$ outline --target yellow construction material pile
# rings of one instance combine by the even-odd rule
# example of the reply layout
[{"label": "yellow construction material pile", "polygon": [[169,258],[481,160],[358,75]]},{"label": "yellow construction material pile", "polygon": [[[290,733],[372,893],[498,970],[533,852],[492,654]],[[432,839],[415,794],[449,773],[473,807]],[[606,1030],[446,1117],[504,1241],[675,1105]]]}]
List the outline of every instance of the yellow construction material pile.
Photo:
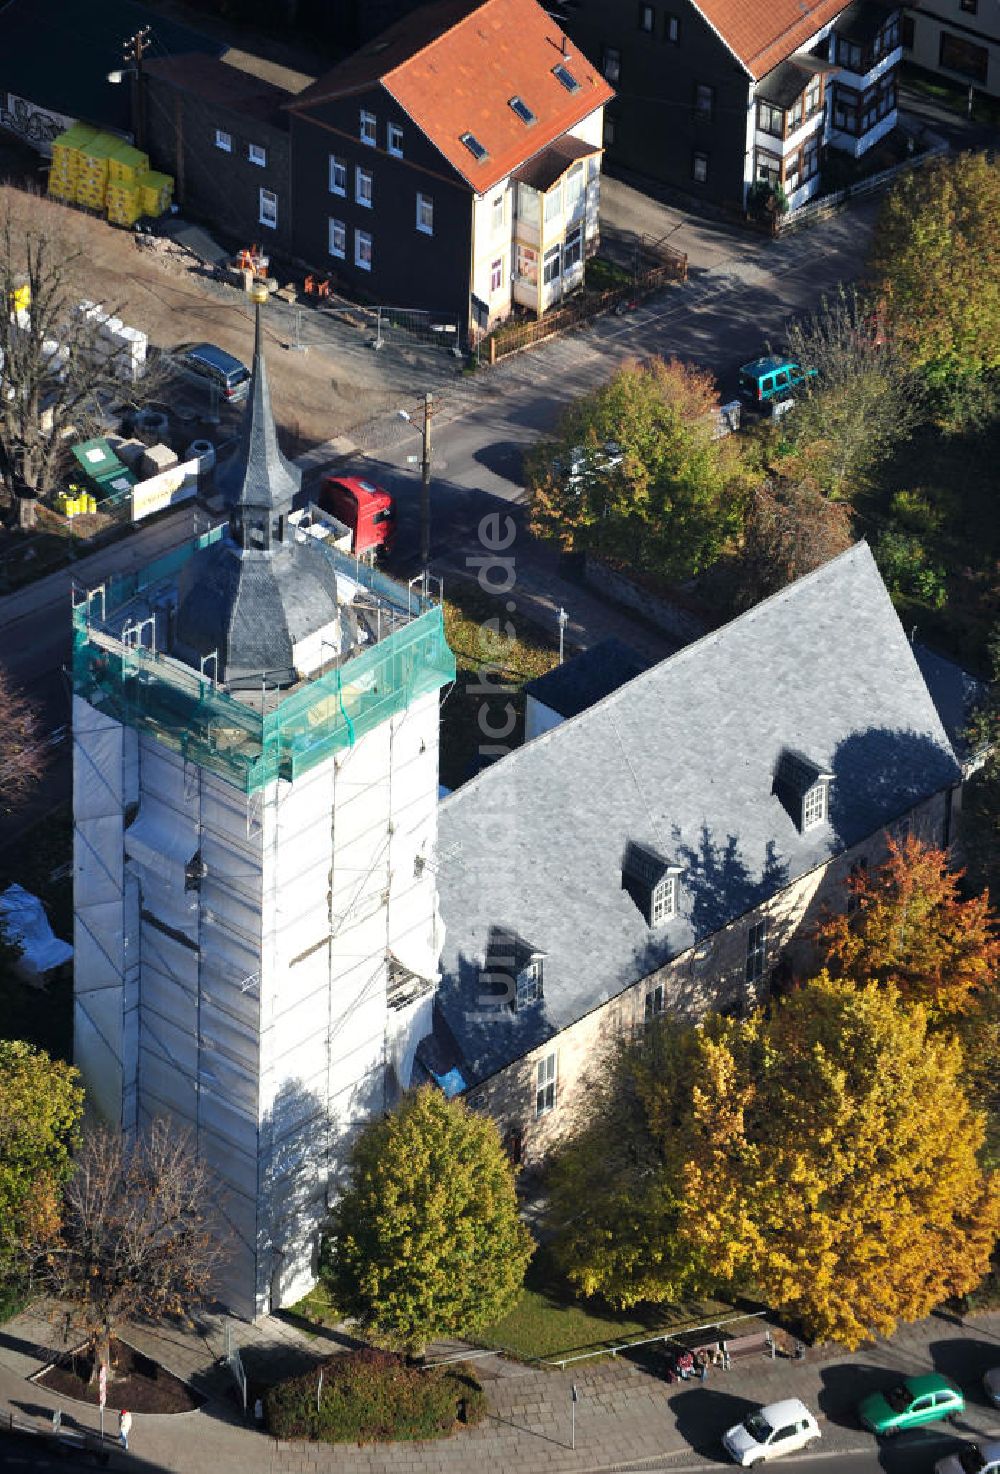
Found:
[{"label": "yellow construction material pile", "polygon": [[53,157],[49,177],[49,195],[103,213],[114,224],[130,226],[142,216],[160,216],[171,206],[174,182],[170,176],[150,171],[148,155],[114,135],[97,131],[78,122],[53,141]]}]

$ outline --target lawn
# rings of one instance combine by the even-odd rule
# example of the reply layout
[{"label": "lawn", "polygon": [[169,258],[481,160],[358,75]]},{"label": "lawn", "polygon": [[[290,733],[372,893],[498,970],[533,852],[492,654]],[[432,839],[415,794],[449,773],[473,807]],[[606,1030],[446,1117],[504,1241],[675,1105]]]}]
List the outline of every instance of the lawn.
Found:
[{"label": "lawn", "polygon": [[[506,599],[484,593],[477,581],[452,579],[444,603],[445,634],[457,660],[456,684],[446,695],[441,710],[441,743],[440,782],[450,788],[457,787],[500,753],[483,751],[489,747],[515,748],[523,741],[524,719],[523,685],[551,669],[558,661],[558,646],[521,618],[513,619],[506,610]],[[494,696],[481,688],[487,686],[499,688]],[[484,728],[505,734],[492,738]]]},{"label": "lawn", "polygon": [[[968,103],[969,87],[911,63],[904,63],[902,76],[903,84],[930,100],[964,117],[968,117]],[[977,88],[973,88],[972,120],[1000,125],[1000,101],[985,94]]]},{"label": "lawn", "polygon": [[596,1300],[579,1300],[551,1264],[543,1248],[537,1252],[528,1270],[525,1287],[518,1305],[500,1321],[476,1334],[476,1343],[501,1349],[522,1360],[551,1359],[593,1351],[608,1345],[709,1323],[734,1313],[732,1306],[712,1299],[693,1299],[670,1305],[638,1306],[624,1313]]}]

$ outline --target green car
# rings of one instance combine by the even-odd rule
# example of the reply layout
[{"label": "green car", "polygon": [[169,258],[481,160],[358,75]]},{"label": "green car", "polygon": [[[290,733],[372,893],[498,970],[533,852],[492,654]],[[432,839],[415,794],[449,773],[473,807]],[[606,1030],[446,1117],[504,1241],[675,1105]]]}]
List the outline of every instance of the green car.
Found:
[{"label": "green car", "polygon": [[858,1406],[858,1416],[861,1424],[877,1435],[891,1436],[902,1430],[955,1416],[964,1411],[965,1401],[962,1392],[946,1378],[937,1374],[908,1377],[887,1392],[869,1394]]}]

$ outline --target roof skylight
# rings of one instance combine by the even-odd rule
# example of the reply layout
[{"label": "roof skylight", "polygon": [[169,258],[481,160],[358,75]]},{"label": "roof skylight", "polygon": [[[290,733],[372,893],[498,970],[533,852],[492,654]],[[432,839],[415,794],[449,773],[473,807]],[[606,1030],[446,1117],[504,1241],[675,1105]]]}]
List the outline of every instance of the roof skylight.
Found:
[{"label": "roof skylight", "polygon": [[564,64],[560,63],[553,68],[553,74],[566,90],[573,93],[580,89],[580,84],[574,75]]},{"label": "roof skylight", "polygon": [[533,124],[536,120],[536,115],[520,96],[516,95],[509,99],[509,105],[521,121],[527,125]]},{"label": "roof skylight", "polygon": [[481,161],[488,156],[488,151],[484,145],[470,132],[465,132],[460,137],[460,142],[464,145],[477,161]]}]

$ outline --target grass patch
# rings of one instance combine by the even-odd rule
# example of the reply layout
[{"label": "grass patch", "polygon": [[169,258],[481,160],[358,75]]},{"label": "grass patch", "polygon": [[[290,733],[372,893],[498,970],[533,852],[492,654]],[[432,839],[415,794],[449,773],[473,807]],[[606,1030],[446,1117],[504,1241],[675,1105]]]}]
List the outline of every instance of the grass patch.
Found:
[{"label": "grass patch", "polygon": [[[484,747],[514,748],[524,740],[524,685],[551,669],[558,661],[558,646],[520,616],[507,612],[507,598],[486,594],[476,581],[452,580],[444,604],[445,634],[457,660],[456,683],[442,704],[440,781],[450,789],[459,786],[497,755],[482,753]],[[481,724],[505,735],[491,737]],[[492,696],[480,688],[487,685],[498,689]]]},{"label": "grass patch", "polygon": [[710,1323],[734,1312],[730,1305],[711,1299],[693,1299],[670,1305],[641,1305],[623,1313],[596,1299],[579,1299],[555,1268],[543,1247],[536,1253],[527,1273],[524,1290],[518,1304],[501,1320],[477,1334],[476,1340],[487,1347],[501,1349],[522,1360],[549,1359],[597,1350],[604,1346],[689,1326]]},{"label": "grass patch", "polygon": [[280,1313],[286,1318],[292,1321],[310,1334],[315,1334],[317,1327],[335,1328],[342,1322],[343,1316],[329,1298],[328,1292],[323,1282],[318,1282],[302,1299]]},{"label": "grass patch", "polygon": [[601,292],[630,285],[634,276],[625,268],[616,262],[597,256],[589,259],[585,266],[585,284],[588,289]]},{"label": "grass patch", "polygon": [[[950,80],[909,62],[903,64],[903,83],[915,92],[964,118],[968,118],[968,86]],[[972,120],[995,125],[1000,123],[1000,102],[974,87],[973,97]]]}]

